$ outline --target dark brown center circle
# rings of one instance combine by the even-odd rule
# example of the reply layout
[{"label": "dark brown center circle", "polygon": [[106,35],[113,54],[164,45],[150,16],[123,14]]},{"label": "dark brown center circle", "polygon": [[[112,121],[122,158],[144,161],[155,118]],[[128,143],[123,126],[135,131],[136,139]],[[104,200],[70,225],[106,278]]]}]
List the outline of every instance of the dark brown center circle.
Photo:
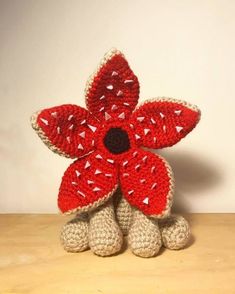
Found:
[{"label": "dark brown center circle", "polygon": [[124,152],[130,149],[130,143],[128,135],[126,131],[125,131],[121,128],[110,128],[106,134],[103,141],[105,146],[111,153],[115,154],[119,154]]}]

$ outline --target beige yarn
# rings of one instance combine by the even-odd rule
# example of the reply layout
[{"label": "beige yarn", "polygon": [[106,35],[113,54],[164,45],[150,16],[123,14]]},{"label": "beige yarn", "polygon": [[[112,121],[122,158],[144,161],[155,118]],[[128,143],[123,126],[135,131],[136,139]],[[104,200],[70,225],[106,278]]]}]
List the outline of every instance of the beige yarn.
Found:
[{"label": "beige yarn", "polygon": [[[126,236],[128,233],[128,243],[133,253],[138,256],[145,257],[156,256],[162,244],[169,249],[180,249],[186,246],[190,237],[190,231],[188,222],[182,216],[176,215],[172,215],[164,219],[152,219],[146,216],[138,210],[134,210],[122,196],[119,189],[115,194],[115,213],[113,207],[112,203],[109,202],[90,214],[90,221],[87,213],[85,213],[76,217],[63,226],[60,239],[65,250],[69,252],[81,252],[89,248],[96,254],[102,256],[107,256],[117,253],[121,248],[123,240],[121,230]],[[115,220],[115,215],[118,222],[118,225]]]},{"label": "beige yarn", "polygon": [[77,216],[73,219],[64,225],[61,232],[60,239],[62,245],[65,250],[69,252],[80,252],[85,250],[89,248],[88,235],[88,223],[87,216],[88,215],[84,214],[80,216]]},{"label": "beige yarn", "polygon": [[166,248],[175,250],[178,249],[185,247],[189,240],[190,236],[190,230],[188,222],[181,216],[177,215],[173,215],[165,219],[159,220],[159,225],[162,237],[163,244]]},{"label": "beige yarn", "polygon": [[162,245],[161,237],[160,232],[158,225],[158,221],[154,219],[150,219],[141,212],[137,210],[133,211],[133,221],[129,233],[128,238],[128,242],[131,249],[134,254],[141,257],[151,257],[157,255],[158,252]]},{"label": "beige yarn", "polygon": [[109,202],[100,207],[94,211],[90,213],[89,234],[89,245],[91,250],[96,254],[100,256],[107,256],[112,255],[120,251],[123,242],[123,238],[122,233],[117,223],[116,223],[113,205],[109,200]]},{"label": "beige yarn", "polygon": [[117,203],[115,211],[117,221],[123,234],[124,235],[128,235],[129,230],[132,222],[132,216],[133,210],[132,208],[126,200],[122,197],[120,197],[118,202]]}]

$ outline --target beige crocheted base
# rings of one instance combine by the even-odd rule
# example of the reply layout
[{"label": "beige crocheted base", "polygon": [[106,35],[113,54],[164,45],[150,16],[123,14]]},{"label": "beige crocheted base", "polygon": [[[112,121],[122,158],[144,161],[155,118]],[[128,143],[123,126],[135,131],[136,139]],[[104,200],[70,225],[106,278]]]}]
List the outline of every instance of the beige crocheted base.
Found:
[{"label": "beige crocheted base", "polygon": [[124,236],[129,234],[128,233],[132,222],[133,216],[133,210],[132,208],[127,201],[123,198],[120,190],[116,190],[118,191],[113,195],[118,198],[115,206],[115,212],[117,221]]},{"label": "beige crocheted base", "polygon": [[89,243],[90,249],[96,254],[100,256],[109,256],[119,252],[122,246],[123,242],[123,238],[122,233],[115,219],[113,204],[110,201],[104,205],[96,210],[90,213],[89,234],[88,233]]},{"label": "beige crocheted base", "polygon": [[[90,247],[95,254],[102,256],[107,256],[112,255],[120,251],[123,241],[121,230],[124,234],[128,234],[128,241],[130,248],[135,255],[143,257],[151,257],[157,255],[162,245],[169,249],[180,249],[186,246],[190,237],[190,231],[188,223],[182,216],[172,215],[167,218],[158,220],[150,218],[146,216],[138,210],[133,210],[127,202],[121,196],[119,190],[114,195],[118,201],[115,204],[115,213],[111,201],[92,212],[88,217],[88,214],[84,214],[65,224],[62,230],[61,237],[61,241],[64,249],[70,252],[80,252]],[[116,214],[117,223],[115,219]]]},{"label": "beige crocheted base", "polygon": [[72,220],[63,226],[60,237],[61,243],[65,250],[69,252],[80,252],[85,250],[89,248],[88,233],[88,222],[87,215],[79,215],[81,216],[77,216]]},{"label": "beige crocheted base", "polygon": [[63,226],[60,238],[62,245],[66,251],[71,252],[80,252],[85,250],[89,248],[97,255],[102,256],[107,256],[112,255],[116,253],[121,249],[123,241],[122,233],[115,219],[113,204],[109,202],[89,214],[91,215],[85,214],[80,215],[80,214]]},{"label": "beige crocheted base", "polygon": [[177,249],[181,249],[186,246],[190,238],[190,228],[188,222],[181,216],[177,215],[173,215],[168,218],[160,220],[159,223],[160,230],[162,237],[163,244],[166,248],[175,250]]},{"label": "beige crocheted base", "polygon": [[128,238],[128,243],[133,253],[138,256],[143,257],[151,257],[156,255],[161,247],[162,244],[160,232],[158,225],[158,221],[154,219],[150,219],[141,212],[139,210],[135,210],[133,214],[133,218],[131,226],[129,231]]}]

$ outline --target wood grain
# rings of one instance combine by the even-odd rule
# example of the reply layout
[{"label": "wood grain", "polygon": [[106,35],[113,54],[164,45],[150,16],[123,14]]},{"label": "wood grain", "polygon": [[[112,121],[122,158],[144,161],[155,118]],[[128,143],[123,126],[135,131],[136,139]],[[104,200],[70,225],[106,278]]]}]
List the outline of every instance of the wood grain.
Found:
[{"label": "wood grain", "polygon": [[80,253],[67,253],[61,248],[58,237],[61,226],[70,218],[59,215],[0,215],[0,293],[57,293],[87,294],[94,293],[117,294],[123,293],[134,294],[173,293],[235,293],[235,214],[195,214],[185,216],[190,222],[193,234],[190,244],[186,249],[179,251],[161,250],[160,255],[155,258],[145,259],[134,256],[128,248],[124,248],[123,252],[116,256],[103,258],[93,255],[91,251]]}]

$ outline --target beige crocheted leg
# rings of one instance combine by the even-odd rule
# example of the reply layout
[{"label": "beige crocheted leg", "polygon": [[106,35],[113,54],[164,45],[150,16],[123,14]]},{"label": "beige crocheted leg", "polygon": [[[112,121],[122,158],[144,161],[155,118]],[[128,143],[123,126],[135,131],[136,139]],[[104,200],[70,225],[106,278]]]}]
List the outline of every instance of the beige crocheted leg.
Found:
[{"label": "beige crocheted leg", "polygon": [[88,240],[88,216],[86,215],[80,215],[82,216],[77,216],[63,226],[60,237],[61,243],[65,250],[69,252],[80,252],[85,250],[88,249],[89,245]]},{"label": "beige crocheted leg", "polygon": [[108,256],[117,253],[122,248],[123,239],[121,231],[118,225],[115,220],[113,204],[110,201],[104,205],[100,207],[90,214],[89,235],[89,244],[92,251],[96,254],[102,256]]},{"label": "beige crocheted leg", "polygon": [[117,204],[116,211],[116,215],[117,221],[123,234],[123,235],[127,235],[129,231],[131,225],[132,219],[132,215],[133,209],[126,200],[125,200],[122,196]]},{"label": "beige crocheted leg", "polygon": [[163,219],[159,221],[159,225],[162,237],[163,244],[166,248],[171,249],[180,249],[184,247],[186,247],[185,246],[189,240],[190,236],[190,230],[188,222],[181,216],[177,215],[173,215],[165,219]]},{"label": "beige crocheted leg", "polygon": [[128,242],[133,253],[138,256],[143,257],[151,257],[157,255],[158,252],[162,245],[160,232],[158,226],[158,221],[151,219],[146,216],[141,212],[136,209],[133,213],[133,222],[130,229],[128,237]]}]

